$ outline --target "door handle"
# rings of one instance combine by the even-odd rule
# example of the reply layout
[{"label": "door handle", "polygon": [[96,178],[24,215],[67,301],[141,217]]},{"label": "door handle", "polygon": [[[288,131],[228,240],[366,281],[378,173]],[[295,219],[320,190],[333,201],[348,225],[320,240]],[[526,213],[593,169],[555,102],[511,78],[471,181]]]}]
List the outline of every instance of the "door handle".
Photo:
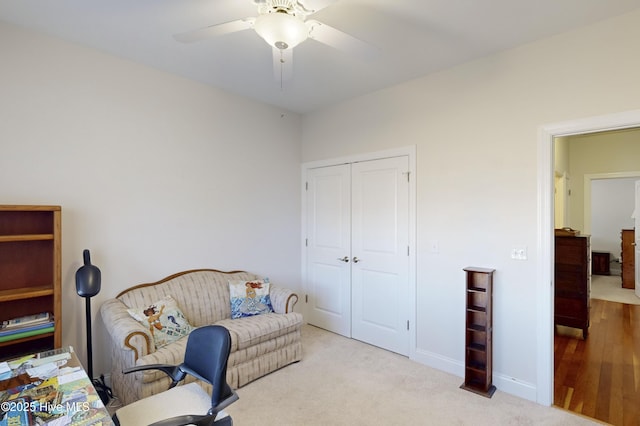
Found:
[{"label": "door handle", "polygon": [[362,260],[357,257],[354,257],[353,260],[354,263],[357,263],[361,261]]},{"label": "door handle", "polygon": [[346,256],[342,257],[344,258],[338,258],[338,260],[343,262],[347,263],[349,262],[349,258]]}]

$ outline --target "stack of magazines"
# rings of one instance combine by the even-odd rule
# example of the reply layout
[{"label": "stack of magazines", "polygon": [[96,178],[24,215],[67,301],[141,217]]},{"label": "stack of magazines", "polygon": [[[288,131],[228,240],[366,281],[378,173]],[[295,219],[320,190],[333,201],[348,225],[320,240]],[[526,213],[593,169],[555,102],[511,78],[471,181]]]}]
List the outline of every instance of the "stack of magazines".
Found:
[{"label": "stack of magazines", "polygon": [[0,342],[14,340],[37,335],[49,333],[54,331],[54,321],[52,315],[47,312],[25,316],[4,321],[0,325]]}]

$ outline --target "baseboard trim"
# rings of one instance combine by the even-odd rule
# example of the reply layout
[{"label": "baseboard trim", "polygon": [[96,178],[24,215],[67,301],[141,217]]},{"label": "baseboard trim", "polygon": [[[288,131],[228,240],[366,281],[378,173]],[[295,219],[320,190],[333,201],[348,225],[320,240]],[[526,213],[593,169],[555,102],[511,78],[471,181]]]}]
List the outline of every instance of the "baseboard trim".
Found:
[{"label": "baseboard trim", "polygon": [[464,378],[464,364],[458,360],[446,357],[436,353],[419,349],[416,349],[414,356],[411,357],[413,360],[432,368],[433,368],[452,374],[459,377]]},{"label": "baseboard trim", "polygon": [[494,371],[493,376],[493,383],[497,388],[497,389],[521,398],[537,403],[537,389],[535,384],[517,379]]},{"label": "baseboard trim", "polygon": [[[523,381],[495,371],[493,373],[493,384],[498,390],[533,402],[537,402],[537,390],[535,384]],[[417,349],[411,358],[413,360],[429,367],[455,375],[463,379],[464,377],[464,363],[456,359],[450,358],[428,351]]]}]

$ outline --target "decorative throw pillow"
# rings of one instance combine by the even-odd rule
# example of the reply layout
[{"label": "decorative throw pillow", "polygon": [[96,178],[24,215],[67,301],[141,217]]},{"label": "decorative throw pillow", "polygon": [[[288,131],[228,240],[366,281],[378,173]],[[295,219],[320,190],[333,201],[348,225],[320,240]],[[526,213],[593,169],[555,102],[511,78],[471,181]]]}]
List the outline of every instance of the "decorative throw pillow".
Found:
[{"label": "decorative throw pillow", "polygon": [[273,312],[269,293],[270,283],[266,280],[237,281],[229,281],[231,308],[231,318],[234,319],[262,314],[265,313]]},{"label": "decorative throw pillow", "polygon": [[140,322],[143,326],[148,327],[150,332],[153,337],[156,348],[160,348],[184,336],[188,335],[193,328],[177,305],[175,299],[169,295],[147,307],[128,309],[128,313],[134,318]]}]

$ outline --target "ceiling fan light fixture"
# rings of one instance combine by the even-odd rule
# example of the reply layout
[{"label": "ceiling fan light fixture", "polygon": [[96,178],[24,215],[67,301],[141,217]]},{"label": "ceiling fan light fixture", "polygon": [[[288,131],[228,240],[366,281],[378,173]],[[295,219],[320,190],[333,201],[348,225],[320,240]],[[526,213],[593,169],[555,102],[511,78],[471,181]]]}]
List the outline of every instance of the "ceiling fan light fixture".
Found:
[{"label": "ceiling fan light fixture", "polygon": [[290,49],[307,39],[309,33],[309,29],[303,20],[287,13],[278,11],[278,12],[263,14],[257,17],[254,25],[254,29],[268,44],[281,50]]}]

